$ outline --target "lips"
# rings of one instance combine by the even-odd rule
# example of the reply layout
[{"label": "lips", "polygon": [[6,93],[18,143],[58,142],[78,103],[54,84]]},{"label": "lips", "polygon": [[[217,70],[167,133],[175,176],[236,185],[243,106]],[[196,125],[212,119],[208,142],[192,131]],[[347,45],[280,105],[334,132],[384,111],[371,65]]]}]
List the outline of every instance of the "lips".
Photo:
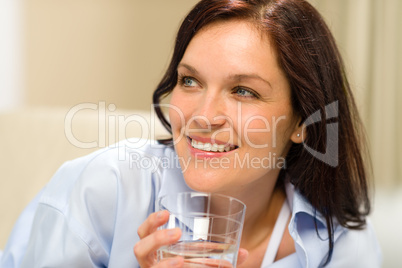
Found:
[{"label": "lips", "polygon": [[211,140],[207,141],[206,139],[201,139],[204,140],[200,142],[201,138],[194,138],[188,137],[189,140],[192,147],[199,150],[207,152],[215,152],[219,153],[228,152],[234,150],[238,148],[238,146],[230,144],[220,144],[212,142]]}]

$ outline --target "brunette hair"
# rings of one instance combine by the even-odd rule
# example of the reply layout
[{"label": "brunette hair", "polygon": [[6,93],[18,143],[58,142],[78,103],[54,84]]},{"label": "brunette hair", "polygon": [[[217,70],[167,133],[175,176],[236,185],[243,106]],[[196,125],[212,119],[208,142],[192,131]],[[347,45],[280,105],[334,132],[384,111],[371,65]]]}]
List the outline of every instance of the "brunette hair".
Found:
[{"label": "brunette hair", "polygon": [[[286,158],[287,170],[295,187],[326,220],[329,240],[329,253],[324,265],[330,262],[333,250],[333,219],[346,228],[363,229],[366,223],[365,216],[369,215],[370,205],[368,196],[367,173],[363,158],[364,142],[361,123],[350,87],[345,74],[343,63],[332,34],[317,10],[304,0],[201,0],[190,12],[184,20],[177,35],[173,56],[165,74],[153,95],[156,113],[167,130],[171,132],[171,127],[158,105],[163,98],[173,90],[177,83],[177,68],[191,39],[203,28],[212,23],[224,20],[247,20],[255,25],[263,32],[267,33],[276,52],[280,66],[286,75],[291,87],[292,104],[294,112],[301,118],[302,123],[318,111],[318,120],[308,123],[304,144],[293,144]],[[318,152],[326,152],[329,144],[326,118],[330,118],[335,112],[336,116],[328,121],[338,125],[337,138],[337,146],[332,148],[338,154],[336,159],[327,159],[336,164],[329,165],[306,150],[306,145]]]}]

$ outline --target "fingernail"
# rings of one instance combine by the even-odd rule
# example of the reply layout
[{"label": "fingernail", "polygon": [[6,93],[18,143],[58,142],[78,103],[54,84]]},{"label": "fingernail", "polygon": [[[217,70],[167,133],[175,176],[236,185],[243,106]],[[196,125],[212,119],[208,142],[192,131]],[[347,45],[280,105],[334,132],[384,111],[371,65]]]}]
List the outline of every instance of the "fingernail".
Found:
[{"label": "fingernail", "polygon": [[171,266],[175,266],[179,264],[179,260],[177,259],[171,259],[169,262],[169,263]]},{"label": "fingernail", "polygon": [[169,230],[168,230],[167,234],[168,232],[168,236],[173,237],[177,235],[177,230],[173,229]]},{"label": "fingernail", "polygon": [[163,215],[163,211],[161,211],[157,213],[157,219],[160,220],[161,219]]}]

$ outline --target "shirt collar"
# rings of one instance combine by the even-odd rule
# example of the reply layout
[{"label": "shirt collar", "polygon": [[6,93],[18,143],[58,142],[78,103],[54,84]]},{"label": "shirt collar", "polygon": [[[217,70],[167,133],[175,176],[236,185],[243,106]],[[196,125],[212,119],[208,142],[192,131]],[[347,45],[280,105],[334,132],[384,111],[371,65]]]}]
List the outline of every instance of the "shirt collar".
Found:
[{"label": "shirt collar", "polygon": [[167,147],[164,157],[166,157],[168,163],[167,168],[162,168],[162,174],[161,187],[157,198],[167,194],[172,194],[182,192],[194,192],[185,182],[181,169],[179,165],[178,158],[173,148]]},{"label": "shirt collar", "polygon": [[[291,235],[295,242],[296,251],[300,261],[303,265],[303,267],[321,267],[325,261],[326,261],[329,247],[328,240],[328,234],[326,220],[319,211],[316,211],[315,209],[298,190],[295,190],[293,185],[289,182],[286,182],[286,189],[287,199],[292,212],[292,216],[288,227],[290,235]],[[337,223],[334,218],[334,243],[345,229]]]}]

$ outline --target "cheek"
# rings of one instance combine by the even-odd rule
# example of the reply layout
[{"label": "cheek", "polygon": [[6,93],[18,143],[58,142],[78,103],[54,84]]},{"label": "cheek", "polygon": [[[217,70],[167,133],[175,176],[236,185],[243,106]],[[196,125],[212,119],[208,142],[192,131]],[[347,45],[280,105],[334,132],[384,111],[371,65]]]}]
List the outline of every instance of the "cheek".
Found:
[{"label": "cheek", "polygon": [[271,125],[269,121],[259,116],[253,116],[255,117],[243,118],[242,121],[244,122],[241,127],[242,131],[242,135],[245,142],[249,145],[257,145],[262,146],[267,144],[270,142],[271,132]]},{"label": "cheek", "polygon": [[290,137],[291,131],[288,131],[291,127],[290,117],[282,115],[284,116],[276,116],[268,117],[256,116],[253,118],[243,118],[245,123],[241,125],[242,131],[243,139],[246,144],[251,147],[258,148],[266,148],[270,149],[277,148],[281,152],[281,148],[286,146],[290,141]]},{"label": "cheek", "polygon": [[173,130],[178,128],[182,128],[180,127],[185,124],[185,118],[184,114],[186,110],[185,103],[182,98],[179,97],[175,91],[176,90],[173,90],[169,106],[169,117],[171,125]]}]

